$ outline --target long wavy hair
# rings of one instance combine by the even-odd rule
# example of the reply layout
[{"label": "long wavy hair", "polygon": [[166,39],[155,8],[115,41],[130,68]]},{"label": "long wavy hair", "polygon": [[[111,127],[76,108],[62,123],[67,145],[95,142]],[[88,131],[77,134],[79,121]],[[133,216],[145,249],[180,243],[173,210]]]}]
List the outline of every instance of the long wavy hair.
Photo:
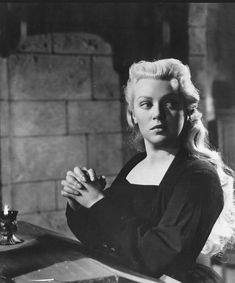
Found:
[{"label": "long wavy hair", "polygon": [[223,191],[224,201],[224,206],[220,215],[216,221],[208,238],[201,252],[208,255],[223,254],[226,248],[231,247],[235,242],[235,217],[234,194],[234,171],[224,163],[220,154],[217,150],[212,149],[208,141],[208,132],[202,121],[202,115],[198,109],[198,104],[200,99],[198,90],[196,89],[191,80],[191,75],[189,67],[176,59],[171,58],[169,59],[163,59],[151,62],[141,61],[132,65],[129,70],[129,78],[125,90],[125,97],[127,104],[127,121],[131,130],[132,136],[132,141],[138,150],[144,150],[144,142],[138,127],[134,122],[132,114],[133,112],[133,105],[135,84],[142,79],[167,80],[169,81],[173,92],[177,92],[184,97],[186,114],[188,118],[184,126],[183,133],[181,136],[181,145],[191,154],[200,159],[209,161],[216,169],[218,173]]}]

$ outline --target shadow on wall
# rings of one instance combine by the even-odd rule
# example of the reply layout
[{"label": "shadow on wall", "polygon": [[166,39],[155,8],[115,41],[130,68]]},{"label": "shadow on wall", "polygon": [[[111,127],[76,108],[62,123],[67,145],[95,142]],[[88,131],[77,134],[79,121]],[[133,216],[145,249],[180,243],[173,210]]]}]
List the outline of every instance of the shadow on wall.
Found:
[{"label": "shadow on wall", "polygon": [[220,81],[216,80],[215,82],[214,80],[212,87],[212,91],[215,103],[215,106],[216,110],[228,109],[234,107],[235,107],[235,97],[234,93],[235,91],[235,87],[232,83],[225,81]]},{"label": "shadow on wall", "polygon": [[225,110],[229,111],[230,108],[234,105],[235,105],[235,96],[233,96],[233,92],[234,86],[229,82],[217,80],[213,82],[212,87],[212,93],[213,97],[216,116],[216,118],[215,119],[208,122],[209,137],[210,141],[214,147],[218,149],[219,147],[218,124],[217,126],[218,115],[219,116],[221,116],[219,112]]},{"label": "shadow on wall", "polygon": [[226,81],[217,81],[219,80],[213,82],[212,88],[212,92],[214,100],[214,103],[216,118],[208,123],[209,136],[211,144],[221,152],[224,160],[228,165],[235,169],[235,151],[234,147],[235,139],[235,86],[233,83]]}]

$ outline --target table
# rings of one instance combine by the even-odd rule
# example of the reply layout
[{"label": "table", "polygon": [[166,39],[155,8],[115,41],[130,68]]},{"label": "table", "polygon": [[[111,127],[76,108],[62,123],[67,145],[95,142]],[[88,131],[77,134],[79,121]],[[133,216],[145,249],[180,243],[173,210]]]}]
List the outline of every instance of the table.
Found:
[{"label": "table", "polygon": [[152,283],[156,282],[161,283],[172,283],[177,281],[167,276],[163,276],[159,279],[150,278],[123,268],[104,263],[87,254],[83,246],[77,241],[66,237],[56,232],[29,223],[22,221],[18,221],[18,227],[17,236],[25,241],[17,245],[7,246],[0,246],[0,282],[13,282],[17,283],[40,282],[93,283],[103,282],[104,283],[113,283],[135,282]]}]

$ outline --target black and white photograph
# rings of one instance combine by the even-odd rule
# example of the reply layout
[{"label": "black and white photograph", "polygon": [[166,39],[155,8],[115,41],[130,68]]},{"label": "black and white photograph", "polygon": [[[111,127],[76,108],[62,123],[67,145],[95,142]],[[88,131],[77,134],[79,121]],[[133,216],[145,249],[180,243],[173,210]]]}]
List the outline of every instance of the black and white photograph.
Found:
[{"label": "black and white photograph", "polygon": [[83,283],[235,283],[235,41],[235,2],[208,2],[112,1],[75,1],[0,1],[0,283],[28,283],[32,282]]}]

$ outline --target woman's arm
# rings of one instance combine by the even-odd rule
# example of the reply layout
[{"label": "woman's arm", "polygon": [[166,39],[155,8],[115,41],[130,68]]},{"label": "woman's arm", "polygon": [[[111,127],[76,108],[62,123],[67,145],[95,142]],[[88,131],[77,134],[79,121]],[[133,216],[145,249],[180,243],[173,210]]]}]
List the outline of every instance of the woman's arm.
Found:
[{"label": "woman's arm", "polygon": [[[85,168],[75,167],[73,171],[68,171],[67,174],[66,179],[61,182],[63,188],[60,194],[67,199],[67,203],[66,214],[68,225],[71,230],[80,241],[88,246],[92,246],[94,247],[100,242],[96,234],[96,225],[90,221],[88,214],[88,208],[92,206],[96,202],[103,198],[104,195],[102,191],[104,190],[106,183],[105,177],[103,176],[97,177],[94,170]],[[87,190],[87,186],[83,183],[93,184],[94,190]],[[90,232],[92,229],[92,233]]]},{"label": "woman's arm", "polygon": [[[73,224],[79,229],[80,237],[83,233],[84,239],[90,239],[92,232],[96,231],[100,246],[105,246],[107,250],[111,254],[121,257],[125,263],[132,265],[136,263],[144,267],[143,270],[154,276],[161,276],[172,262],[177,259],[181,260],[180,255],[185,251],[190,249],[192,244],[195,240],[196,232],[205,213],[209,214],[207,229],[203,232],[205,241],[222,208],[223,203],[220,184],[217,175],[213,172],[203,172],[187,173],[177,184],[171,197],[161,221],[156,225],[149,225],[149,224],[138,226],[135,219],[114,208],[114,200],[108,196],[99,201],[87,210],[85,214],[81,211],[76,217],[79,221]],[[68,219],[68,223],[72,224],[71,218],[67,213]]]}]

